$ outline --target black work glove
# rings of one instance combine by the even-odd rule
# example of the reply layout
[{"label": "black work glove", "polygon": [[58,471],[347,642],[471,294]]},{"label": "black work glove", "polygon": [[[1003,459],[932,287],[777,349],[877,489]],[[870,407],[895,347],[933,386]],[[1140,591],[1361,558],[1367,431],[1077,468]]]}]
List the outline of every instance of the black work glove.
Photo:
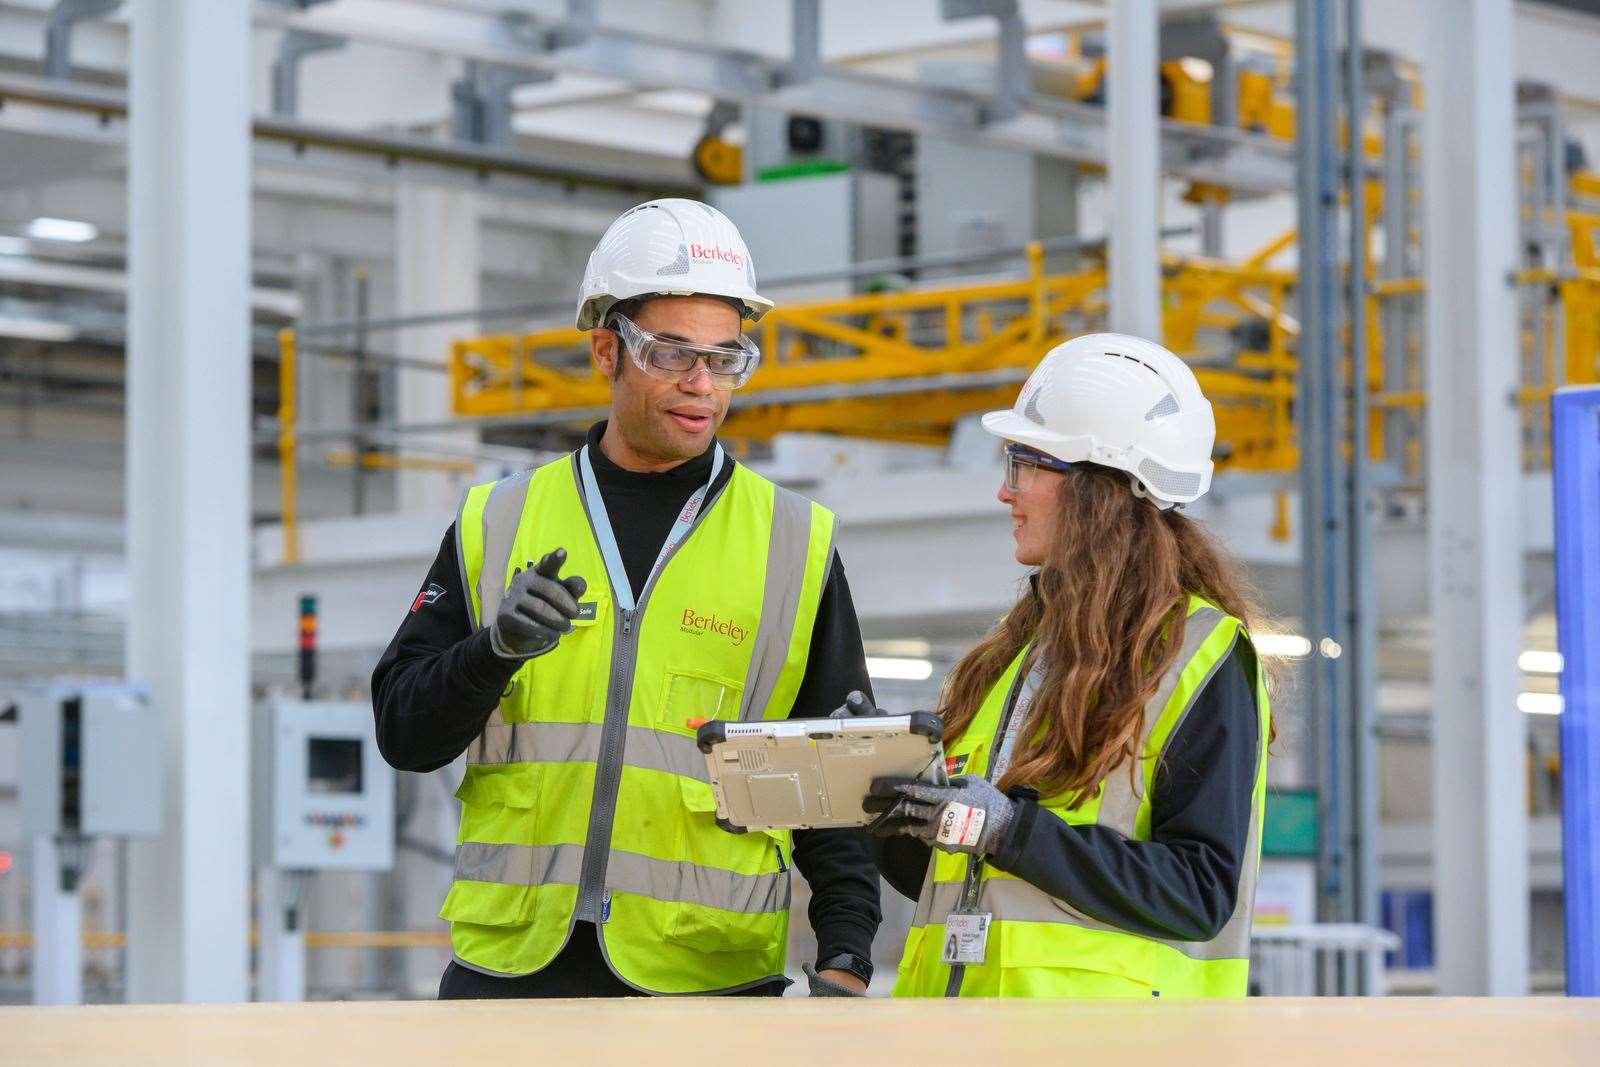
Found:
[{"label": "black work glove", "polygon": [[807,978],[809,987],[809,997],[865,997],[864,993],[858,992],[819,974],[810,963],[803,963],[802,968]]},{"label": "black work glove", "polygon": [[832,711],[828,717],[839,719],[858,717],[867,717],[884,716],[888,713],[876,707],[870,697],[858,690],[854,690],[847,695],[844,705]]},{"label": "black work glove", "polygon": [[523,660],[551,651],[562,635],[573,631],[572,621],[580,613],[577,600],[588,586],[581,576],[557,577],[566,559],[566,549],[558,548],[543,557],[536,565],[529,563],[527,569],[517,568],[497,611],[491,630],[491,646],[504,659]]},{"label": "black work glove", "polygon": [[923,780],[902,778],[880,778],[873,781],[863,810],[882,816],[867,827],[874,836],[885,837],[898,834],[915,837],[945,852],[972,854],[993,854],[1001,845],[1016,813],[1016,803],[979,775],[962,775],[951,778],[947,784],[934,784]]}]

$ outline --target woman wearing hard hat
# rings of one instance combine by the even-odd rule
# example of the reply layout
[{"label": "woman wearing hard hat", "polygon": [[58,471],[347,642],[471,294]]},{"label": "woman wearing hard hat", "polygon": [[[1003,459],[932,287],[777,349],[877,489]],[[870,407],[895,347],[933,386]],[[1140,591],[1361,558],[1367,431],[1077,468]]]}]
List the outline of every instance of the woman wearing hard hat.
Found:
[{"label": "woman wearing hard hat", "polygon": [[1036,569],[1017,603],[947,679],[941,696],[949,785],[887,779],[874,782],[868,809],[879,812],[880,866],[893,886],[919,901],[900,967],[896,996],[1235,997],[1244,995],[1271,722],[1263,674],[1247,632],[1253,611],[1235,566],[1199,525],[1180,512],[1209,489],[1214,428],[1212,409],[1187,365],[1159,345],[1129,336],[1098,333],[1053,348],[1030,377],[1011,410],[986,414],[983,426],[1005,441],[1006,477],[998,497],[1012,512],[1016,559]]}]

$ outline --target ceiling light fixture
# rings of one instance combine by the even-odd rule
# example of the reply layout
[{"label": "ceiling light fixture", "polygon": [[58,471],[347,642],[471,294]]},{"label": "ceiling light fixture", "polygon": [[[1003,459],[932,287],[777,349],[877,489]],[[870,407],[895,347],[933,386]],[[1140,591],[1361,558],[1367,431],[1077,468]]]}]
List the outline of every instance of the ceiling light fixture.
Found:
[{"label": "ceiling light fixture", "polygon": [[70,341],[77,337],[77,329],[69,324],[43,320],[21,319],[0,316],[0,337],[6,337],[29,340],[61,342]]},{"label": "ceiling light fixture", "polygon": [[1558,675],[1563,671],[1564,661],[1561,653],[1556,651],[1528,649],[1521,652],[1518,658],[1518,667],[1522,672],[1532,674]]},{"label": "ceiling light fixture", "polygon": [[1260,654],[1271,657],[1294,658],[1303,658],[1309,656],[1312,650],[1312,645],[1309,639],[1298,634],[1286,633],[1263,632],[1250,635],[1252,643]]},{"label": "ceiling light fixture", "polygon": [[29,236],[36,239],[76,243],[80,243],[94,240],[99,234],[98,228],[89,222],[51,217],[37,217],[29,224],[27,230]]},{"label": "ceiling light fixture", "polygon": [[1523,692],[1518,695],[1517,702],[1518,709],[1525,714],[1542,715],[1561,715],[1564,709],[1564,700],[1560,693],[1545,693]]},{"label": "ceiling light fixture", "polygon": [[931,677],[933,668],[931,660],[893,657],[870,657],[865,658],[869,677],[889,680],[922,681]]}]

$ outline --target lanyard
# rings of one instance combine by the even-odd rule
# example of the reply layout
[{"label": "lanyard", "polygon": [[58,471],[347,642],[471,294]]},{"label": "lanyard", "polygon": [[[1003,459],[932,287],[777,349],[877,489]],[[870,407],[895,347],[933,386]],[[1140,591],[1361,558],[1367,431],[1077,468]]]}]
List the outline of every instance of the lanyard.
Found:
[{"label": "lanyard", "polygon": [[[1000,740],[993,760],[986,774],[986,779],[991,782],[999,780],[1004,774],[1012,758],[1017,741],[1032,704],[1042,686],[1047,670],[1043,657],[1036,654],[1034,662],[1019,684],[1016,695],[1005,714],[1000,727]],[[975,914],[982,887],[982,873],[985,862],[985,856],[975,855],[970,858],[957,909],[959,913]]]},{"label": "lanyard", "polygon": [[[614,531],[595,477],[589,454],[589,445],[579,451],[579,461],[584,493],[593,522],[594,532],[619,606],[625,612],[634,611],[636,598],[621,558]],[[645,582],[646,588],[676,546],[686,535],[694,523],[709,491],[720,472],[725,457],[719,442],[714,448],[713,463],[708,481],[691,495],[672,526]]]},{"label": "lanyard", "polygon": [[1043,657],[1036,655],[1035,660],[1028,672],[1004,722],[1002,740],[989,770],[988,779],[994,782],[1003,777],[1010,764],[1020,732],[1025,723],[1032,704],[1043,684],[1047,670]]}]

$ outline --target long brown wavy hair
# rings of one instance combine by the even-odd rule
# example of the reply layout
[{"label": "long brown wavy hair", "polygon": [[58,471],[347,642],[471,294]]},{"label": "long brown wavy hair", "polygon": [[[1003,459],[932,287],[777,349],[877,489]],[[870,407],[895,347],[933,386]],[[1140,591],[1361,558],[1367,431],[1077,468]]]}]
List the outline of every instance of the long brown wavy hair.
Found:
[{"label": "long brown wavy hair", "polygon": [[990,634],[963,659],[947,679],[939,700],[947,744],[967,729],[992,686],[1030,639],[1049,667],[1023,724],[1013,761],[997,785],[1003,790],[1027,784],[1046,796],[1076,791],[1075,808],[1093,796],[1100,783],[1123,761],[1136,773],[1144,708],[1182,646],[1188,595],[1202,596],[1249,626],[1259,618],[1253,597],[1237,566],[1202,527],[1175,510],[1161,511],[1149,500],[1133,495],[1126,473],[1080,463],[1061,477],[1056,528],[1048,556],[1027,591]]}]

